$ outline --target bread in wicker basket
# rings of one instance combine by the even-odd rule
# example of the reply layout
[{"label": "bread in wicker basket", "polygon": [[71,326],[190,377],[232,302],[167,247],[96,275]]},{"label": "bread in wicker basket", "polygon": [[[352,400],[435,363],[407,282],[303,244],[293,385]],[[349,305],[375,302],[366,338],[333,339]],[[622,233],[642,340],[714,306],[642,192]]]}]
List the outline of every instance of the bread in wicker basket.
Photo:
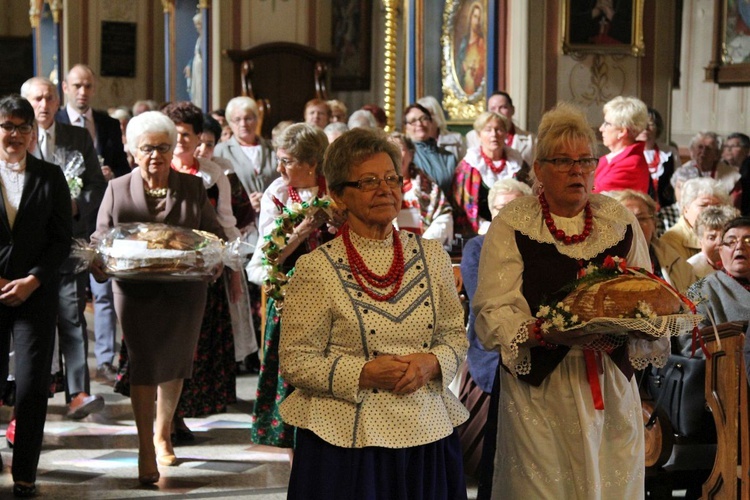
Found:
[{"label": "bread in wicker basket", "polygon": [[589,283],[583,282],[562,301],[564,305],[570,307],[572,314],[578,315],[580,321],[585,322],[595,318],[605,318],[634,317],[635,312],[639,307],[639,303],[646,303],[657,316],[664,316],[678,313],[681,309],[681,300],[664,285],[658,281],[645,276],[633,275],[619,275],[610,279]]}]

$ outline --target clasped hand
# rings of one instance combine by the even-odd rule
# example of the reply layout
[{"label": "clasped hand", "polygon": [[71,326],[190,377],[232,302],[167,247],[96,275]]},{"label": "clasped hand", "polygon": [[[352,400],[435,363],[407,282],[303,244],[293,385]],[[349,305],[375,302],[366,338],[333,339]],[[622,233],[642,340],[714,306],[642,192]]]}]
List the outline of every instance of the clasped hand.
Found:
[{"label": "clasped hand", "polygon": [[382,355],[365,364],[360,375],[360,387],[364,389],[368,388],[389,390],[397,394],[409,394],[415,392],[431,380],[440,374],[440,366],[435,355],[427,353],[416,353],[404,356],[388,355]]},{"label": "clasped hand", "polygon": [[15,307],[19,306],[26,301],[31,294],[41,285],[39,281],[33,274],[26,277],[10,281],[0,277],[0,304],[11,307]]}]

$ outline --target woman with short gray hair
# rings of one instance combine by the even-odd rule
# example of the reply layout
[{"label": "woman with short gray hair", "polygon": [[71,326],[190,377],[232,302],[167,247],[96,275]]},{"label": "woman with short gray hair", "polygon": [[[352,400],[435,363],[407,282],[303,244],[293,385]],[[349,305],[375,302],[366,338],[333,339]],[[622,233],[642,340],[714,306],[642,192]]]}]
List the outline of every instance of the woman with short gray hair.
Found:
[{"label": "woman with short gray hair", "polygon": [[[260,200],[264,191],[278,175],[274,151],[269,143],[257,135],[259,111],[255,100],[242,96],[231,99],[227,104],[225,113],[226,119],[233,133],[229,139],[218,144],[214,151],[214,156],[227,159],[232,163],[234,171],[246,192],[256,213],[260,210]],[[257,238],[257,229],[254,223],[245,227],[239,228],[245,240],[253,244]]]},{"label": "woman with short gray hair", "polygon": [[710,206],[725,205],[730,203],[729,195],[720,182],[710,178],[695,178],[685,182],[681,190],[681,199],[680,204],[681,216],[678,222],[660,238],[663,242],[672,246],[683,259],[687,261],[691,257],[700,252],[700,241],[694,230],[696,219],[704,208]]},{"label": "woman with short gray hair", "polygon": [[651,179],[649,169],[643,154],[645,143],[636,141],[636,137],[645,129],[648,123],[648,111],[645,103],[636,98],[618,96],[606,103],[603,108],[604,120],[599,129],[602,135],[603,144],[610,150],[608,154],[600,158],[594,181],[594,192],[598,193],[626,189],[632,189],[648,194],[651,183]]},{"label": "woman with short gray hair", "polygon": [[[281,230],[283,221],[293,221],[282,216],[291,212],[300,215],[304,205],[308,206],[329,192],[321,170],[324,153],[329,143],[322,128],[306,123],[296,123],[285,128],[275,140],[278,169],[281,177],[273,181],[263,194],[259,219],[260,242],[247,268],[249,281],[266,287],[268,295],[267,303],[262,305],[266,310],[266,324],[263,338],[265,349],[261,363],[256,399],[252,415],[251,438],[253,443],[292,449],[294,442],[295,430],[280,417],[278,406],[292,390],[280,373],[278,363],[278,347],[280,339],[281,317],[280,313],[283,296],[271,290],[281,275],[285,275],[293,269],[298,258],[331,239],[334,235],[323,225],[328,221],[325,211],[319,210],[294,220],[289,228],[283,229],[285,236],[279,244],[277,229]],[[276,245],[270,246],[263,244],[273,235]]]}]

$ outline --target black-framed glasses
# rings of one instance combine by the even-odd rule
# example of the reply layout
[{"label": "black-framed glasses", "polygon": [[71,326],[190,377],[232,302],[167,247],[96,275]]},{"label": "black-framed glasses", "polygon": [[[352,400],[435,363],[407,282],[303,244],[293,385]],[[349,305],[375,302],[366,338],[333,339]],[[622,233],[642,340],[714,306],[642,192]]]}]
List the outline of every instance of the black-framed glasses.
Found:
[{"label": "black-framed glasses", "polygon": [[562,173],[567,173],[572,169],[574,165],[579,165],[583,173],[589,173],[595,170],[598,164],[599,159],[592,157],[587,157],[576,159],[564,157],[558,157],[560,158],[539,159],[539,161],[552,164],[557,172]]},{"label": "black-framed glasses", "polygon": [[366,192],[378,189],[383,181],[390,188],[400,188],[403,184],[403,175],[386,175],[385,178],[371,177],[367,177],[360,179],[357,181],[350,181],[341,183],[340,186],[353,187]]},{"label": "black-framed glasses", "polygon": [[15,131],[17,131],[21,134],[26,135],[32,132],[33,128],[33,124],[25,123],[18,125],[11,122],[3,122],[0,126],[6,133],[11,134]]},{"label": "black-framed glasses", "polygon": [[147,155],[151,155],[155,151],[161,154],[165,154],[170,151],[172,147],[170,144],[162,143],[163,144],[156,145],[144,144],[138,148],[143,154]]},{"label": "black-framed glasses", "polygon": [[418,123],[424,124],[428,123],[432,121],[431,117],[430,117],[426,115],[422,115],[422,116],[415,118],[412,119],[405,122],[408,125],[415,125]]},{"label": "black-framed glasses", "polygon": [[750,235],[739,238],[730,238],[725,240],[721,242],[721,245],[725,247],[734,249],[738,244],[745,247],[750,248]]}]

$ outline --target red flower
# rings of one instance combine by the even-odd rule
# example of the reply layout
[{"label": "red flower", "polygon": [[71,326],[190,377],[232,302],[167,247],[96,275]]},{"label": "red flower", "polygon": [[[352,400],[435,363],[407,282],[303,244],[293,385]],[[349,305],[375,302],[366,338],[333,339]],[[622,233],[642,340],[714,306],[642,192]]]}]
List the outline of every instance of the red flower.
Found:
[{"label": "red flower", "polygon": [[616,263],[612,256],[607,256],[604,260],[603,265],[602,267],[606,269],[615,269],[616,267]]}]

